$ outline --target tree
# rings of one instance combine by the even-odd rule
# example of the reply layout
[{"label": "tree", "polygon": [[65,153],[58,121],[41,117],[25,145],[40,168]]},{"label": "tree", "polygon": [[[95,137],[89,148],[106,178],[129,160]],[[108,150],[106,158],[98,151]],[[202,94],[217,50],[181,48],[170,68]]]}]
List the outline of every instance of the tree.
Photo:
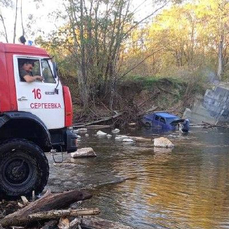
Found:
[{"label": "tree", "polygon": [[[0,0],[0,20],[2,24],[2,30],[0,27],[0,34],[4,37],[6,42],[8,43],[10,42],[9,35],[11,32],[12,36],[12,43],[16,43],[16,40],[17,36],[26,35],[34,33],[35,21],[34,17],[32,14],[26,15],[23,14],[23,4],[25,4],[25,1],[21,0],[22,1],[16,0],[17,1],[7,0]],[[38,9],[40,4],[43,0],[31,0],[30,4],[35,4],[36,8]],[[1,9],[11,9],[14,13],[7,15],[2,13]],[[12,14],[14,19],[13,25],[11,28],[9,21],[9,17],[12,18]],[[22,33],[18,34],[18,27],[19,23],[21,26],[21,32]],[[24,28],[24,24],[25,20],[27,22],[25,27]],[[7,28],[6,26],[7,23]]]},{"label": "tree", "polygon": [[18,6],[18,0],[16,0],[15,16],[14,25],[13,39],[13,43],[15,43],[16,35],[17,24],[17,20]]},{"label": "tree", "polygon": [[1,10],[1,8],[8,7],[12,7],[12,0],[0,0],[0,19],[2,23],[3,28],[3,32],[1,32],[3,36],[4,36],[7,43],[9,42],[8,37],[8,35],[5,23],[5,19]]},{"label": "tree", "polygon": [[85,107],[88,107],[88,102],[89,98],[94,98],[98,90],[102,93],[106,94],[110,91],[111,100],[110,107],[112,108],[113,103],[112,99],[115,88],[117,73],[117,65],[122,43],[125,38],[125,32],[132,18],[129,9],[130,1],[125,0],[107,1],[94,1],[86,2],[82,0],[78,1],[70,0],[68,5],[65,6],[68,13],[71,29],[73,32],[73,38],[74,46],[73,53],[76,60],[78,72],[78,80],[80,88],[80,93]]},{"label": "tree", "polygon": [[[148,75],[153,74],[162,74],[167,73],[171,74],[171,69],[177,69],[176,75],[182,69],[187,69],[195,72],[197,68],[207,69],[206,68],[214,69],[220,79],[222,74],[226,71],[229,59],[228,55],[229,29],[229,17],[227,13],[229,5],[228,1],[224,0],[200,0],[180,5],[174,5],[158,14],[147,26],[135,33],[135,37],[132,37],[131,43],[136,45],[132,48],[129,49],[129,59],[133,60],[135,55],[137,60],[141,55],[142,59],[147,57],[148,64],[144,68]],[[156,50],[161,50],[157,53],[153,52]],[[151,57],[150,52],[155,54]],[[138,50],[137,54],[134,52]]]},{"label": "tree", "polygon": [[[177,68],[181,68],[185,66],[189,66],[190,68],[196,64],[194,58],[196,49],[196,41],[195,39],[197,35],[196,31],[197,29],[197,22],[193,8],[192,9],[188,3],[184,6],[175,5],[165,10],[160,14],[155,17],[152,22],[147,25],[143,30],[143,32],[139,32],[139,36],[135,38],[131,41],[132,44],[137,43],[136,42],[142,46],[144,43],[144,47],[140,47],[141,56],[147,57],[149,62],[148,69],[149,75],[156,74],[160,73],[161,69],[171,68],[171,66],[176,66]],[[153,68],[151,67],[153,64]]]},{"label": "tree", "polygon": [[54,43],[61,44],[61,47],[65,47],[71,55],[77,72],[77,77],[79,85],[80,96],[85,108],[89,106],[89,100],[95,101],[96,96],[109,98],[110,103],[109,105],[112,110],[116,93],[116,89],[121,61],[124,50],[125,43],[129,38],[131,33],[145,20],[149,18],[168,3],[167,1],[157,8],[156,10],[137,22],[134,22],[133,18],[134,14],[131,8],[131,0],[117,0],[113,1],[109,0],[105,1],[93,0],[65,0],[65,8],[69,20],[69,24],[62,28],[53,35]]}]

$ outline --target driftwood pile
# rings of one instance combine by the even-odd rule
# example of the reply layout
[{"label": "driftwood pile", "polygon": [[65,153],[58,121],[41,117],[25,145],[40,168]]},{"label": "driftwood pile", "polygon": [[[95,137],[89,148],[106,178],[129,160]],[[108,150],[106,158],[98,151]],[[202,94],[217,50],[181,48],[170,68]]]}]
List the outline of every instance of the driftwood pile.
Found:
[{"label": "driftwood pile", "polygon": [[34,228],[49,229],[53,228],[68,229],[81,229],[85,228],[90,229],[101,229],[105,228],[116,229],[130,229],[130,227],[124,226],[117,223],[97,218],[92,217],[100,213],[99,208],[83,209],[73,209],[69,208],[70,205],[76,202],[88,199],[92,197],[92,195],[86,191],[71,190],[73,191],[67,191],[63,193],[54,194],[48,191],[41,198],[29,203],[25,201],[23,203],[27,205],[13,213],[6,215],[4,218],[0,219],[0,229],[5,228]]}]

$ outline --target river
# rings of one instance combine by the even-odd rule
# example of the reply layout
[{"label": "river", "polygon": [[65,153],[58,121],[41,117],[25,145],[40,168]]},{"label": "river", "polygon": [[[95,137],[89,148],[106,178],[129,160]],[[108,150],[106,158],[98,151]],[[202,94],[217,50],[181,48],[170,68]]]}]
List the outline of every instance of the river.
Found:
[{"label": "river", "polygon": [[[86,188],[94,195],[90,200],[84,201],[81,207],[98,207],[101,212],[100,217],[119,222],[140,229],[165,228],[177,228],[184,229],[193,228],[198,229],[229,228],[229,130],[216,128],[206,129],[192,127],[189,134],[185,136],[177,132],[165,134],[175,145],[173,151],[167,150],[159,151],[154,148],[151,142],[124,143],[115,141],[113,135],[111,139],[94,137],[95,131],[89,132],[89,137],[82,136],[79,147],[92,147],[98,156],[91,158],[71,159],[69,154],[64,156],[64,163],[54,165],[49,155],[51,169],[50,178],[47,187],[56,192],[66,190]],[[127,129],[124,134],[146,137],[157,137],[151,130],[143,129],[139,130],[133,129]],[[103,130],[109,134],[111,130]]]}]

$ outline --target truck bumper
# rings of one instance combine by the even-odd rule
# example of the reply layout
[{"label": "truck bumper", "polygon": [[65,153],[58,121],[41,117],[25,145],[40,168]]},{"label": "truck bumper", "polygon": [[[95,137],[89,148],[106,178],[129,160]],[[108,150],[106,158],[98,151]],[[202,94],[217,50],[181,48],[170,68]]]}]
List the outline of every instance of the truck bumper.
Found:
[{"label": "truck bumper", "polygon": [[52,148],[56,150],[56,152],[69,152],[67,153],[73,152],[77,150],[77,136],[73,131],[72,129],[68,128],[64,128],[62,129],[58,129],[52,130],[50,131],[51,135],[52,144]]}]

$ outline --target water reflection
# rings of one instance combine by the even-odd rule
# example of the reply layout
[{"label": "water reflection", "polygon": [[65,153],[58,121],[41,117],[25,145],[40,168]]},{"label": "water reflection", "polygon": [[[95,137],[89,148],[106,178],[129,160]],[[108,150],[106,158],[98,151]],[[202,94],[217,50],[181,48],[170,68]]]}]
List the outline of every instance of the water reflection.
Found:
[{"label": "water reflection", "polygon": [[[192,129],[188,136],[182,136],[177,133],[166,133],[175,143],[175,149],[159,151],[154,149],[151,142],[138,143],[127,145],[120,142],[115,142],[114,137],[110,139],[104,138],[96,138],[91,132],[89,138],[83,137],[79,147],[92,147],[97,154],[97,158],[86,158],[70,160],[67,155],[65,164],[53,166],[48,187],[56,191],[77,188],[87,188],[92,189],[93,198],[84,203],[84,207],[99,207],[102,213],[101,216],[105,218],[118,221],[134,227],[143,229],[154,228],[229,228],[229,154],[228,150],[229,142],[229,131],[222,129],[213,129],[209,130],[199,129]],[[143,136],[149,136],[153,133],[145,133],[138,130],[135,134],[133,130],[127,132],[127,134]]]}]

